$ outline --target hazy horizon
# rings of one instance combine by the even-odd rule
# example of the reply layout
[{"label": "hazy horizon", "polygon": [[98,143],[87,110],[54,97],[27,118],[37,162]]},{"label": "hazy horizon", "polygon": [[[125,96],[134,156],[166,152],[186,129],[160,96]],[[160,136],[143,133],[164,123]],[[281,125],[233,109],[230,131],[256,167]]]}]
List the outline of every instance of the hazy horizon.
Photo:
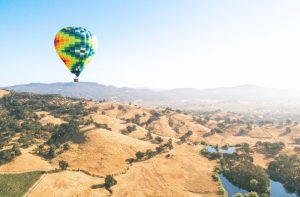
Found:
[{"label": "hazy horizon", "polygon": [[54,35],[64,26],[83,26],[94,32],[99,39],[99,48],[94,58],[80,77],[80,81],[89,81],[121,87],[147,88],[158,89],[189,88],[204,89],[208,88],[237,86],[245,84],[254,84],[258,86],[285,89],[300,89],[299,67],[300,63],[300,26],[300,2],[291,0],[285,1],[209,1],[111,1],[91,1],[83,5],[78,1],[35,1],[31,0],[21,1],[12,1],[0,0],[0,32],[1,46],[0,51],[2,62],[0,87],[36,82],[47,83],[72,81],[73,77],[55,52],[53,44]]},{"label": "hazy horizon", "polygon": [[[214,89],[225,88],[229,88],[246,87],[250,87],[263,88],[279,90],[293,90],[300,91],[300,88],[277,88],[264,86],[260,86],[255,84],[241,84],[233,86],[223,86],[198,88],[190,87],[172,87],[168,88],[150,87],[137,87],[123,86],[119,86],[112,84],[107,84],[101,83],[94,81],[82,81],[78,83],[96,83],[100,85],[108,86],[112,86],[118,88],[125,88],[140,89],[144,89],[158,91],[163,91],[177,89],[186,89],[205,90]],[[7,86],[0,86],[0,89],[3,88],[9,87],[26,85],[35,84],[51,84],[64,83],[68,83],[72,84],[75,82],[71,81],[62,82],[56,81],[58,82],[48,82],[50,83],[44,82],[35,82],[20,84],[14,84]]]}]

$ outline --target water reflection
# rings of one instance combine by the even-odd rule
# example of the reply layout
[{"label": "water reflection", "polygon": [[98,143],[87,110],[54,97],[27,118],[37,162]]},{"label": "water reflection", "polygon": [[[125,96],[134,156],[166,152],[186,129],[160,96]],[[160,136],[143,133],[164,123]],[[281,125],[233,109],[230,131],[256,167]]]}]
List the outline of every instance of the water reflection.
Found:
[{"label": "water reflection", "polygon": [[207,151],[211,153],[214,152],[218,152],[230,154],[234,153],[236,151],[236,147],[229,147],[225,149],[223,148],[218,148],[218,150],[213,146],[209,146],[211,145],[207,146]]},{"label": "water reflection", "polygon": [[[279,182],[275,182],[277,181],[270,180],[270,196],[273,197],[300,197],[295,193],[289,193],[285,190],[284,185]],[[243,194],[247,193],[247,191],[238,187],[234,185],[222,174],[220,174],[220,178],[222,182],[223,186],[228,193],[228,196],[231,197],[235,194],[237,193],[241,193]]]}]

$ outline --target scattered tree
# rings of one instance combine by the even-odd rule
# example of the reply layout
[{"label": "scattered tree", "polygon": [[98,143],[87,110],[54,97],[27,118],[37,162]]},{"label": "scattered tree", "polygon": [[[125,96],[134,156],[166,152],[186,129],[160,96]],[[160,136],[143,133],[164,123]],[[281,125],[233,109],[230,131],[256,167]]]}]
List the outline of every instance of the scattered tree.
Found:
[{"label": "scattered tree", "polygon": [[69,165],[68,166],[68,162],[64,160],[60,160],[59,163],[59,165],[60,169],[65,170],[67,169]]},{"label": "scattered tree", "polygon": [[105,178],[105,186],[108,190],[109,189],[113,186],[117,184],[117,180],[111,175],[107,175]]},{"label": "scattered tree", "polygon": [[158,137],[155,137],[155,142],[159,144],[164,141],[163,140],[160,136],[156,136]]},{"label": "scattered tree", "polygon": [[139,151],[137,152],[136,153],[136,159],[138,160],[142,159],[145,155],[146,154],[140,151]]},{"label": "scattered tree", "polygon": [[68,143],[65,143],[63,146],[64,151],[65,150],[69,150],[70,146]]}]

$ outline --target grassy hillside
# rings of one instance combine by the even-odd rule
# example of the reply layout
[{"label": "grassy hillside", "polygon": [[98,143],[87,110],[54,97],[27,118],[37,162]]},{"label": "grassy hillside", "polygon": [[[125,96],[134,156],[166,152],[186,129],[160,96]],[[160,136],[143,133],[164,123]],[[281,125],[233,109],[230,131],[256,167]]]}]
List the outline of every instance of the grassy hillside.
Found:
[{"label": "grassy hillside", "polygon": [[[9,173],[25,173],[33,171],[49,171],[30,193],[30,196],[38,196],[55,193],[56,196],[70,196],[87,194],[93,196],[194,196],[218,196],[223,195],[218,182],[213,181],[212,177],[220,160],[216,156],[208,157],[202,153],[208,144],[220,147],[226,145],[237,145],[243,147],[237,153],[237,159],[246,155],[249,166],[258,165],[266,169],[271,161],[275,161],[280,154],[292,155],[296,153],[300,127],[294,121],[280,122],[276,121],[272,122],[263,120],[260,116],[252,116],[220,111],[200,112],[196,114],[186,113],[168,108],[148,108],[136,105],[113,102],[98,102],[81,99],[73,99],[55,95],[43,95],[28,93],[5,92],[0,99],[0,172]],[[118,184],[107,187],[105,179],[108,175],[112,175]],[[66,169],[60,170],[62,161],[67,164]],[[26,191],[26,187],[20,186],[22,190]],[[278,147],[276,151],[272,151],[274,147]],[[250,171],[246,168],[243,172]]]}]

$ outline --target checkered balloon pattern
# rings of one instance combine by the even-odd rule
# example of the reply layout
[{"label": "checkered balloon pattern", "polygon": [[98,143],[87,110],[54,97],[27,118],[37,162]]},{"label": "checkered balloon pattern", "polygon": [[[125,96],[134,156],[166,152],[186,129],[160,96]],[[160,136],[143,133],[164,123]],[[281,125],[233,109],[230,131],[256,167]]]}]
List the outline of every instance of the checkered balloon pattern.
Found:
[{"label": "checkered balloon pattern", "polygon": [[85,67],[90,61],[95,52],[97,45],[97,39],[95,35],[87,29],[80,27],[67,27],[62,29],[56,34],[54,44],[57,52],[59,56],[63,61],[66,65],[70,71],[78,77],[81,73]]}]

